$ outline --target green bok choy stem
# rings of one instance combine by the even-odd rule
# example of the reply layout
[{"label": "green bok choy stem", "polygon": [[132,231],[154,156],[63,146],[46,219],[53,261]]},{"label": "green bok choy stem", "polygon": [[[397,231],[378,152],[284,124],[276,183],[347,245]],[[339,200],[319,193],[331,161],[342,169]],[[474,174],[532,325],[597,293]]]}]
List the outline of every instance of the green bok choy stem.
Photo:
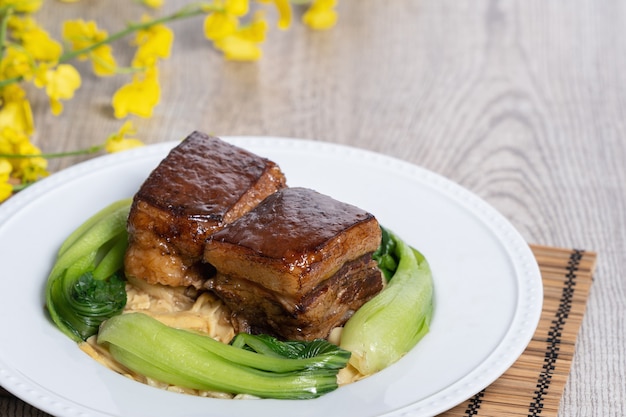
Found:
[{"label": "green bok choy stem", "polygon": [[46,306],[53,322],[68,336],[76,341],[82,341],[95,334],[102,321],[120,312],[126,304],[125,282],[122,273],[123,258],[127,245],[126,222],[130,208],[131,198],[116,202],[98,212],[76,229],[62,244],[52,269],[48,277],[46,288]]},{"label": "green bok choy stem", "polygon": [[[110,318],[103,324],[98,334],[98,343],[107,345],[111,353],[116,360],[135,372],[169,384],[194,389],[253,395],[264,398],[289,399],[305,399],[318,397],[337,388],[336,373],[348,363],[350,353],[324,341],[316,341],[323,344],[314,356],[297,358],[274,355],[283,349],[277,346],[270,355],[242,348],[248,345],[239,347],[217,341],[207,336],[185,330],[168,327],[157,320],[141,313],[127,313]],[[270,344],[284,343],[273,339]],[[246,335],[252,338],[257,336]]]},{"label": "green bok choy stem", "polygon": [[383,369],[395,362],[417,344],[428,331],[433,311],[433,284],[430,266],[422,254],[411,247],[389,230],[383,228],[383,240],[380,250],[374,255],[384,267],[380,269],[390,278],[386,288],[358,309],[346,324],[342,332],[340,346],[353,354],[349,363],[366,376]]}]

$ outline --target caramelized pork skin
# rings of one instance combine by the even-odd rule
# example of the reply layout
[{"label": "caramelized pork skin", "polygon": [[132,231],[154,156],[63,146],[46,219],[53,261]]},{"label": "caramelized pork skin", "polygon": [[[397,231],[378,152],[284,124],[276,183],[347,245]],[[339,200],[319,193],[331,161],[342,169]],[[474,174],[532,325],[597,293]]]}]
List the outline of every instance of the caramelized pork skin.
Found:
[{"label": "caramelized pork skin", "polygon": [[200,132],[194,132],[174,148],[152,172],[135,195],[128,220],[129,244],[125,259],[125,274],[150,282],[173,286],[189,286],[200,287],[213,267],[201,263],[206,238],[252,209],[267,196],[286,186],[286,179],[278,166],[273,162],[216,138]]},{"label": "caramelized pork skin", "polygon": [[372,214],[353,206],[306,188],[284,188],[268,197],[253,210],[209,237],[205,246],[204,260],[214,266],[219,273],[206,283],[227,305],[233,313],[233,324],[241,331],[272,334],[285,339],[309,340],[319,337],[326,337],[333,327],[343,324],[354,311],[382,289],[382,276],[371,256],[380,244],[381,234],[379,224]]}]

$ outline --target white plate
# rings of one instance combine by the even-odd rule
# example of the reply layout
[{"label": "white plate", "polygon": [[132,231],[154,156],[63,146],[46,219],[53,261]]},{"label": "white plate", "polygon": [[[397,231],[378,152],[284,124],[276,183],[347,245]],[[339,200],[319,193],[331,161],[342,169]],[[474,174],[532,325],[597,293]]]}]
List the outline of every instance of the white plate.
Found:
[{"label": "white plate", "polygon": [[269,400],[233,401],[201,398],[167,392],[126,379],[93,361],[52,325],[45,313],[43,287],[56,251],[63,239],[89,216],[115,200],[133,195],[145,178],[176,143],[161,144],[101,157],[74,166],[37,183],[0,206],[0,295],[0,384],[18,397],[47,412],[59,416],[173,417],[178,416],[291,416],[424,416],[438,414],[464,401],[497,379],[521,354],[534,333],[542,308],[542,283],[537,264],[527,244],[503,216],[469,191],[434,173],[393,158],[353,148],[306,140],[264,137],[232,137],[229,141],[276,161],[287,175],[289,185],[303,185],[373,212],[381,222],[425,254],[434,272],[436,308],[430,333],[398,363],[369,378],[337,390],[318,399],[301,401]]}]

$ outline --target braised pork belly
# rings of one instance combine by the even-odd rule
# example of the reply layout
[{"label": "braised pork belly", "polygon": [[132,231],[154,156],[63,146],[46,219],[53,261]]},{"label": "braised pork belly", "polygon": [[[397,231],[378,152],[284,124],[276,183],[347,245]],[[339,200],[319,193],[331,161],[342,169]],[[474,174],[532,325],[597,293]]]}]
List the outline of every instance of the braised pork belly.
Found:
[{"label": "braised pork belly", "polygon": [[200,132],[193,132],[169,153],[151,173],[134,197],[128,221],[129,245],[125,258],[125,271],[127,275],[153,283],[175,286],[191,286],[200,288],[213,269],[202,262],[205,240],[212,234],[243,215],[256,206],[266,197],[286,186],[286,180],[279,167],[273,162],[219,139]]},{"label": "braised pork belly", "polygon": [[271,334],[283,339],[308,340],[327,337],[332,329],[343,324],[358,308],[381,290],[383,283],[381,273],[371,255],[381,242],[381,231],[376,218],[366,211],[306,188],[283,188],[266,198],[254,209],[209,236],[204,250],[204,260],[217,270],[216,275],[207,281],[206,287],[219,296],[232,312],[232,322],[236,331]]},{"label": "braised pork belly", "polygon": [[307,188],[287,187],[285,175],[275,163],[217,138],[195,131],[172,150],[151,173],[134,197],[128,220],[129,244],[125,259],[126,276],[153,284],[210,291],[220,298],[230,314],[232,324],[236,332],[264,333],[288,340],[309,340],[328,337],[332,329],[343,324],[357,309],[383,288],[382,275],[371,254],[380,246],[381,230],[375,217],[370,213]]}]

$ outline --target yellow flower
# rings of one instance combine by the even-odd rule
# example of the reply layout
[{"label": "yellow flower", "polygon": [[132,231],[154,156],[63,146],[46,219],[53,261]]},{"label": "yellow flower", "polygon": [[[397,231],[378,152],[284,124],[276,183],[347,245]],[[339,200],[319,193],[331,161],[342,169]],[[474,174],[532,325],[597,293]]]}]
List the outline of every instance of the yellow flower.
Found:
[{"label": "yellow flower", "polygon": [[292,11],[291,4],[289,0],[257,0],[258,2],[263,3],[274,3],[279,15],[279,19],[277,24],[278,28],[284,30],[288,29],[291,23],[292,15]]},{"label": "yellow flower", "polygon": [[25,31],[22,35],[22,41],[24,49],[30,53],[35,60],[44,61],[57,61],[62,52],[62,47],[60,43],[50,37],[46,31],[40,28],[36,28],[31,30]]},{"label": "yellow flower", "polygon": [[10,84],[0,90],[0,126],[9,127],[17,131],[26,134],[32,134],[34,130],[34,124],[32,112],[29,101],[26,98],[25,91],[17,84]]},{"label": "yellow flower", "polygon": [[236,33],[236,36],[245,40],[257,43],[263,42],[266,38],[266,34],[268,29],[268,25],[265,19],[263,12],[259,11],[254,14],[252,22],[248,25],[239,29]]},{"label": "yellow flower", "polygon": [[[63,29],[63,38],[72,45],[72,50],[77,51],[93,47],[94,45],[107,39],[108,35],[107,31],[98,29],[97,24],[93,21],[85,21],[81,19],[77,20],[64,22]],[[112,50],[111,46],[107,44],[103,44],[78,57],[79,60],[91,59],[94,73],[100,76],[115,75],[117,65],[115,59],[112,54]]]},{"label": "yellow flower", "polygon": [[[48,175],[47,168],[47,160],[41,157],[34,157],[30,158],[16,158],[6,159],[11,165],[11,175],[25,183],[33,182],[43,177]],[[28,136],[9,127],[5,127],[0,132],[0,153],[9,154],[32,155],[38,155],[42,152],[30,142]]]},{"label": "yellow flower", "polygon": [[221,7],[223,11],[216,11],[208,14],[204,21],[204,33],[206,38],[213,41],[219,40],[231,35],[236,31],[239,25],[239,17],[245,16],[249,10],[249,0],[214,0],[213,5],[217,7]]},{"label": "yellow flower", "polygon": [[151,67],[155,65],[159,59],[167,59],[170,55],[174,37],[173,31],[166,26],[159,24],[137,32],[135,42],[138,46],[132,65],[134,67]]},{"label": "yellow flower", "polygon": [[[7,21],[7,27],[10,29],[12,38],[16,39],[21,41],[23,49],[27,51],[33,59],[41,61],[56,61],[60,56],[62,52],[62,47],[60,43],[50,37],[48,33],[42,28],[37,23],[31,16],[20,16],[12,15]],[[0,4],[3,2],[0,0]]]},{"label": "yellow flower", "polygon": [[215,46],[223,52],[226,59],[241,61],[252,61],[260,59],[262,56],[262,52],[256,43],[237,36],[229,36],[215,42]]},{"label": "yellow flower", "polygon": [[268,25],[262,12],[256,12],[252,21],[249,25],[237,29],[230,35],[214,40],[214,45],[217,49],[222,51],[227,59],[231,60],[246,61],[253,61],[262,58],[262,51],[259,46],[265,39]]},{"label": "yellow flower", "polygon": [[112,104],[116,118],[123,118],[130,114],[134,114],[138,116],[148,118],[152,116],[153,109],[158,103],[160,99],[160,86],[158,80],[158,69],[153,67],[142,73],[135,74],[132,81],[116,91],[112,99]]},{"label": "yellow flower", "polygon": [[[64,22],[62,32],[63,38],[71,44],[73,50],[81,50],[87,48],[96,43],[102,41],[107,38],[108,34],[103,30],[99,30],[95,21],[85,21],[81,19],[76,20],[69,20]],[[87,59],[87,56],[81,56],[83,60]]]},{"label": "yellow flower", "polygon": [[[39,28],[39,27],[35,19],[28,15],[24,16],[15,15],[11,15],[7,21],[7,27],[11,32],[11,36],[16,39],[21,39],[23,34],[29,31]],[[0,0],[0,5],[3,2]]]},{"label": "yellow flower", "polygon": [[111,134],[107,139],[105,143],[105,150],[110,153],[118,152],[142,146],[144,145],[141,140],[134,138],[128,138],[127,135],[135,135],[136,133],[131,121],[126,121],[117,133]]},{"label": "yellow flower", "polygon": [[5,127],[0,129],[0,153],[5,154],[14,154],[15,152],[16,143],[17,143],[25,137],[28,141],[28,137],[22,133],[19,132],[10,127]]},{"label": "yellow flower", "polygon": [[224,38],[231,35],[236,31],[238,24],[238,19],[234,16],[225,13],[215,12],[207,15],[204,21],[204,33],[206,38],[213,41]]},{"label": "yellow flower", "polygon": [[0,178],[4,178],[8,179],[12,171],[12,166],[10,162],[5,158],[0,158]]},{"label": "yellow flower", "polygon": [[2,158],[0,161],[0,202],[4,201],[10,197],[13,192],[13,188],[9,181],[12,167],[8,160]]},{"label": "yellow flower", "polygon": [[[30,158],[18,158],[14,164],[15,172],[15,176],[25,183],[32,183],[48,175],[47,166],[47,160],[41,157],[32,157]],[[16,150],[20,155],[38,155],[42,152],[38,148],[29,141],[24,141],[19,144]]]},{"label": "yellow flower", "polygon": [[164,0],[142,0],[142,3],[145,5],[154,9],[157,9],[163,6]]},{"label": "yellow flower", "polygon": [[12,46],[10,46],[5,49],[5,56],[0,61],[0,78],[3,78],[7,79],[17,77],[22,77],[28,81],[32,78],[34,70],[34,63],[29,55],[25,51]]},{"label": "yellow flower", "polygon": [[56,68],[50,69],[43,65],[40,68],[35,79],[35,85],[41,88],[45,87],[50,101],[51,110],[54,115],[58,115],[62,112],[63,108],[62,100],[67,100],[72,98],[76,89],[80,88],[81,82],[81,78],[79,72],[72,66],[68,64],[59,64]]},{"label": "yellow flower", "polygon": [[315,0],[304,14],[302,20],[308,27],[318,30],[323,30],[331,28],[337,23],[338,15],[334,8],[337,2],[336,0]]},{"label": "yellow flower", "polygon": [[19,13],[32,13],[38,10],[43,4],[43,0],[0,0],[0,6],[7,6],[12,7]]},{"label": "yellow flower", "polygon": [[112,53],[112,49],[110,45],[102,45],[92,51],[91,55],[92,63],[92,67],[95,74],[99,76],[108,76],[116,74],[116,70],[117,66],[116,61]]}]

